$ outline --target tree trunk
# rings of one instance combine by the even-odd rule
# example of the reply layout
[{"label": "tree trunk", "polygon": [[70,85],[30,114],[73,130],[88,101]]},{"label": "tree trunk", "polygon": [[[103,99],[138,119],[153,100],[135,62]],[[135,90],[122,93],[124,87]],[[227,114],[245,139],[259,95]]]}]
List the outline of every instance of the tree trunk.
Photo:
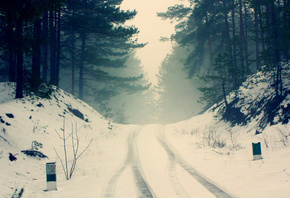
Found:
[{"label": "tree trunk", "polygon": [[14,98],[23,98],[23,89],[24,83],[23,64],[23,22],[21,18],[17,21],[16,32],[16,37],[17,39],[16,44],[17,48],[16,52],[17,60],[17,73],[16,90],[16,97]]},{"label": "tree trunk", "polygon": [[248,75],[250,74],[249,61],[248,43],[248,28],[247,30],[248,24],[248,12],[246,2],[244,2],[244,13],[245,11],[244,20],[245,21],[244,26],[245,27],[244,30],[245,31],[244,38],[244,42],[245,58],[245,68],[246,66],[245,70],[247,76]]},{"label": "tree trunk", "polygon": [[233,78],[234,88],[237,88],[238,87],[237,76],[237,60],[236,43],[236,33],[235,16],[235,1],[232,1],[232,26],[233,48],[233,66],[234,70],[233,73],[234,71]]},{"label": "tree trunk", "polygon": [[[74,95],[75,89],[75,26],[73,25],[72,24],[71,40],[71,52],[70,50],[71,54],[72,68],[72,76],[71,81],[72,79],[71,86],[72,86],[71,91],[72,95]],[[74,9],[73,11],[73,16],[74,14]]]},{"label": "tree trunk", "polygon": [[224,12],[225,28],[226,45],[227,49],[227,53],[232,57],[232,52],[230,40],[230,32],[229,28],[228,15],[225,3],[223,1]]},{"label": "tree trunk", "polygon": [[269,3],[267,3],[266,6],[266,34],[267,32],[266,37],[266,49],[271,50],[270,48],[271,44],[270,40],[271,36],[271,28],[272,28],[270,24],[270,10]]},{"label": "tree trunk", "polygon": [[57,28],[56,33],[56,65],[55,70],[56,68],[55,75],[56,80],[54,85],[59,86],[59,81],[60,65],[60,58],[61,48],[60,44],[61,40],[60,36],[61,37],[60,33],[61,27],[60,19],[61,15],[60,10],[59,8],[58,11],[56,14],[57,18],[56,16],[56,24]]},{"label": "tree trunk", "polygon": [[259,30],[258,17],[257,8],[255,5],[254,11],[254,15],[255,31],[255,46],[256,54],[255,52],[256,58],[256,70],[258,71],[260,67],[260,58],[259,56],[260,52],[259,37]]},{"label": "tree trunk", "polygon": [[[263,21],[262,16],[261,5],[260,0],[258,2],[259,5],[258,6],[259,24],[259,26],[261,33],[261,37],[262,49],[264,52],[266,48],[265,45],[265,41],[264,34]],[[265,60],[263,61],[264,63],[265,65]]]},{"label": "tree trunk", "polygon": [[245,65],[244,60],[245,62],[244,51],[244,39],[245,41],[244,28],[243,16],[242,5],[242,0],[239,0],[239,7],[240,23],[240,59],[242,60],[240,60],[242,72],[242,79],[244,79],[245,69]]},{"label": "tree trunk", "polygon": [[34,38],[34,42],[32,52],[32,74],[31,85],[33,90],[37,90],[39,86],[40,82],[40,74],[41,56],[41,21],[39,18],[34,24],[34,32],[33,36]]},{"label": "tree trunk", "polygon": [[[230,72],[228,71],[233,71],[233,65],[234,67],[233,59],[233,55],[231,43],[230,36],[230,29],[229,27],[227,6],[224,1],[223,3],[224,11],[225,28],[226,50],[227,55],[226,59],[228,60],[226,65],[225,72],[228,72],[231,77],[230,76],[228,77],[233,79],[235,78],[235,74],[234,72]],[[233,84],[232,85],[233,87]]]},{"label": "tree trunk", "polygon": [[[79,80],[79,98],[82,99],[83,99],[84,85],[83,71],[84,69],[85,57],[86,41],[87,37],[85,28],[83,28],[81,34],[81,48],[80,63]],[[82,0],[85,10],[87,7],[87,0]],[[86,15],[86,12],[83,14]]]},{"label": "tree trunk", "polygon": [[71,55],[72,63],[72,79],[71,77],[72,83],[71,94],[74,95],[75,93],[74,94],[75,90],[75,64],[74,49],[74,45],[72,45],[72,51]]},{"label": "tree trunk", "polygon": [[42,63],[43,61],[42,74],[42,80],[45,82],[49,81],[48,80],[48,13],[46,10],[43,15],[43,36],[44,42],[42,47],[43,49],[43,58]]},{"label": "tree trunk", "polygon": [[16,68],[15,51],[15,27],[12,27],[12,25],[9,25],[8,30],[8,35],[7,33],[8,39],[8,45],[9,63],[9,81],[12,82],[16,82]]},{"label": "tree trunk", "polygon": [[[213,71],[214,71],[213,67],[214,63],[214,59],[212,49],[212,41],[211,34],[209,34],[208,41],[209,56],[210,66],[211,75],[213,75]],[[206,21],[208,25],[208,16],[206,13]]]},{"label": "tree trunk", "polygon": [[279,44],[278,37],[279,39],[278,22],[277,15],[275,9],[275,5],[273,1],[269,6],[270,18],[271,29],[270,30],[270,41],[274,42],[270,44],[271,49],[273,46],[273,63],[276,68],[276,87],[275,85],[277,95],[282,95],[282,81],[281,74],[282,76],[282,71],[280,63],[280,55]]},{"label": "tree trunk", "polygon": [[[283,24],[284,32],[286,32],[285,31],[290,29],[290,25],[288,20],[286,19],[290,16],[286,16],[289,14],[289,4],[288,6],[289,2],[287,0],[283,0]],[[289,54],[289,45],[286,44],[290,42],[289,41],[285,44],[284,51],[284,58],[285,60],[289,60],[290,59]],[[287,33],[284,33],[284,34],[283,39],[288,40],[290,39],[288,37],[287,39],[287,35],[284,35]]]},{"label": "tree trunk", "polygon": [[50,80],[51,84],[56,85],[57,85],[56,72],[56,37],[55,20],[55,15],[54,11],[50,11],[49,19],[50,29]]},{"label": "tree trunk", "polygon": [[83,32],[81,36],[82,41],[81,52],[80,68],[79,75],[79,98],[82,99],[83,99],[84,82],[83,76],[84,64],[85,51],[86,45],[86,34]]}]

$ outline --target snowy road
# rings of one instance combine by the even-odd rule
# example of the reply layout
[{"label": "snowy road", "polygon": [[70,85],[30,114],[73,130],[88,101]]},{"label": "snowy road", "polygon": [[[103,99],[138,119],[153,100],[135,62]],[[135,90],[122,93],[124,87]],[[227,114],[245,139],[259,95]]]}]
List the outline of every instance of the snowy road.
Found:
[{"label": "snowy road", "polygon": [[[156,125],[148,125],[150,126],[138,127],[133,128],[129,134],[126,140],[127,151],[123,161],[108,179],[103,190],[102,197],[106,198],[121,197],[133,197],[168,198],[175,197],[180,198],[201,197],[218,197],[229,198],[231,196],[225,192],[215,184],[207,179],[194,168],[187,163],[167,140],[164,126]],[[127,193],[121,192],[127,189]]]},{"label": "snowy road", "polygon": [[140,132],[142,128],[139,128],[132,131],[127,140],[128,150],[126,158],[123,164],[121,164],[120,168],[116,171],[110,179],[103,194],[103,197],[106,198],[115,197],[115,188],[118,181],[120,177],[125,170],[127,168],[131,168],[132,172],[133,172],[134,180],[139,191],[143,198],[144,197],[154,197],[149,188],[146,181],[143,176],[141,167],[139,161],[138,154],[138,150],[136,146],[136,138]]}]

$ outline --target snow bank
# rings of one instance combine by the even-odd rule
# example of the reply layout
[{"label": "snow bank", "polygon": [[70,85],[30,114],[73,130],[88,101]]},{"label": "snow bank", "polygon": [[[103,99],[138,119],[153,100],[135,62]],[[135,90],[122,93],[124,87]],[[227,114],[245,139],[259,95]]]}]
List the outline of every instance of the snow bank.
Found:
[{"label": "snow bank", "polygon": [[[98,174],[98,171],[87,171],[89,166],[91,170],[92,165],[86,159],[92,158],[92,161],[96,161],[107,141],[99,141],[105,138],[116,135],[112,129],[112,124],[106,120],[97,112],[85,103],[77,99],[71,95],[57,88],[53,88],[53,92],[50,99],[42,99],[36,96],[28,96],[22,99],[14,99],[14,84],[10,83],[0,83],[0,119],[1,123],[0,128],[0,184],[1,186],[0,197],[11,197],[15,190],[24,189],[23,197],[41,197],[50,196],[49,192],[44,193],[46,186],[45,164],[48,162],[57,162],[57,178],[58,182],[63,184],[61,188],[66,188],[65,180],[61,164],[54,150],[54,147],[59,155],[63,157],[63,149],[62,142],[57,133],[62,134],[63,127],[65,119],[65,131],[68,136],[77,126],[80,143],[79,151],[82,151],[89,143],[92,139],[92,144],[78,161],[75,173],[76,178],[82,174],[83,179],[94,174]],[[47,159],[34,158],[25,155],[20,151],[32,148],[33,143],[39,146],[33,147],[49,157]],[[9,161],[9,152],[18,159],[14,161]],[[68,151],[71,151],[71,139],[68,139],[67,144]],[[69,154],[69,164],[71,159],[71,152]],[[83,159],[87,163],[82,163]]]},{"label": "snow bank", "polygon": [[[270,74],[261,72],[251,76],[248,79],[239,90],[239,100],[235,101],[234,106],[239,109],[245,115],[247,120],[244,124],[232,126],[232,123],[224,121],[220,114],[223,104],[216,105],[203,114],[194,117],[185,121],[169,125],[167,130],[169,139],[183,156],[195,167],[209,178],[224,187],[238,197],[289,197],[290,191],[289,185],[290,177],[290,144],[289,140],[290,132],[290,124],[285,122],[281,119],[286,113],[281,110],[289,107],[289,64],[284,66],[283,83],[285,96],[277,107],[274,122],[269,122],[261,129],[261,121],[268,113],[264,108],[274,95],[274,89],[271,85],[270,78]],[[252,143],[261,142],[263,160],[253,161]],[[234,101],[233,94],[228,96],[230,102]],[[184,144],[185,140],[188,144]]]}]

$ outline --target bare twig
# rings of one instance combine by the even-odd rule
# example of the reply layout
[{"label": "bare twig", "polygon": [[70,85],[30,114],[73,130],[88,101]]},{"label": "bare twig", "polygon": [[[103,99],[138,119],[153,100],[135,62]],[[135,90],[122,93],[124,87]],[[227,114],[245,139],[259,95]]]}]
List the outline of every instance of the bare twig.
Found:
[{"label": "bare twig", "polygon": [[64,173],[66,172],[64,165],[61,158],[60,157],[57,152],[55,148],[54,149],[55,151],[57,156],[60,161],[61,162]]},{"label": "bare twig", "polygon": [[[72,124],[72,132],[68,137],[66,137],[65,130],[65,121],[64,119],[63,133],[62,137],[56,130],[56,132],[59,137],[63,142],[64,156],[64,162],[62,161],[57,152],[55,148],[54,148],[57,155],[61,162],[66,179],[69,180],[72,176],[75,170],[76,165],[77,161],[81,156],[88,148],[91,144],[93,139],[92,138],[89,144],[88,144],[80,154],[78,154],[79,150],[80,141],[78,136],[77,123],[75,126],[75,132],[73,129],[74,128]],[[67,147],[66,140],[71,137],[73,157],[71,164],[70,171],[68,169],[68,164]]]},{"label": "bare twig", "polygon": [[65,130],[65,119],[64,117],[63,130],[63,140],[64,150],[65,160],[66,166],[66,170],[65,174],[68,181],[68,167],[67,156],[66,145]]},{"label": "bare twig", "polygon": [[93,139],[92,138],[90,142],[85,149],[78,155],[77,160],[80,156],[81,157],[82,154],[87,150],[91,143],[92,143]]}]

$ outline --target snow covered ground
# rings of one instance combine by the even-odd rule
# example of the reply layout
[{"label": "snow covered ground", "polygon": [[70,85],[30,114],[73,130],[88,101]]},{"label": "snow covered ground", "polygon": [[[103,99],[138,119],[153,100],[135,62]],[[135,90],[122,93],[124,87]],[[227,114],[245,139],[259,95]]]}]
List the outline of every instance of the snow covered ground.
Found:
[{"label": "snow covered ground", "polygon": [[[234,197],[289,197],[290,193],[289,185],[290,173],[290,152],[288,139],[286,145],[281,141],[279,136],[270,135],[278,130],[288,131],[289,136],[289,126],[281,126],[269,127],[264,135],[254,135],[254,131],[250,132],[247,127],[234,127],[231,132],[227,131],[226,123],[215,123],[214,128],[201,127],[199,130],[206,130],[200,133],[197,129],[190,129],[190,131],[186,131],[183,126],[195,125],[205,120],[209,121],[212,118],[200,116],[199,118],[193,119],[186,123],[170,126],[167,131],[171,134],[168,139],[175,147],[187,160],[190,164],[209,178],[219,185],[225,188]],[[221,139],[228,144],[228,147],[222,148],[214,148],[208,147],[208,133],[214,130],[215,138]],[[262,155],[263,159],[254,161],[252,151],[252,142],[261,142],[262,148]],[[179,136],[176,136],[176,131],[179,131]],[[265,143],[267,140],[268,148]]]},{"label": "snow covered ground", "polygon": [[[121,198],[136,197],[156,197],[160,198],[189,197],[286,197],[290,197],[290,149],[289,144],[290,124],[278,124],[266,127],[262,133],[255,135],[257,128],[258,118],[253,120],[244,126],[233,126],[216,118],[216,111],[210,111],[185,121],[169,125],[150,125],[142,126],[113,124],[104,118],[88,105],[59,89],[53,92],[52,99],[42,99],[32,96],[17,100],[13,99],[14,93],[14,84],[0,83],[0,179],[0,197],[12,197],[15,191],[24,190],[22,198],[49,197],[55,198],[66,197],[96,197],[100,198],[111,197]],[[92,141],[88,148],[78,160],[74,174],[70,180],[66,180],[61,163],[55,151],[63,158],[63,143],[58,134],[62,134],[65,121],[65,131],[68,138],[67,145],[70,166],[72,158],[70,133],[77,128],[80,144],[80,153]],[[56,162],[57,184],[57,191],[46,191],[46,171],[45,166],[47,162]],[[33,147],[38,149],[49,158],[42,159],[27,156],[20,151],[32,148],[33,142],[39,144]],[[252,142],[261,142],[262,148],[262,160],[253,161]],[[9,161],[9,153],[13,154],[18,160]],[[209,184],[217,189],[210,192]],[[282,104],[286,107],[289,103],[289,99]],[[252,95],[260,91],[251,89]],[[219,190],[225,194],[215,193]]]}]

